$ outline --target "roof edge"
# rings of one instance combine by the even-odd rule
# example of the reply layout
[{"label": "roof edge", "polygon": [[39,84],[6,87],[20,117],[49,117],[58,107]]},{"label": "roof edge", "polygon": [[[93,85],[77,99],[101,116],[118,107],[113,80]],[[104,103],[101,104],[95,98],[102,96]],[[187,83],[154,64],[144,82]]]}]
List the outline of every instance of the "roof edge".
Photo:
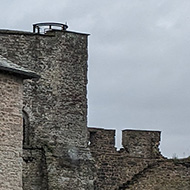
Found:
[{"label": "roof edge", "polygon": [[[0,34],[10,34],[19,35],[23,35],[38,36],[42,36],[46,37],[51,36],[52,38],[52,34],[43,34],[37,33],[26,31],[12,30],[4,29],[0,29]],[[57,31],[60,32],[67,33],[71,33],[81,35],[89,36],[90,34],[79,32],[64,30],[62,31]]]},{"label": "roof edge", "polygon": [[11,73],[15,75],[20,75],[18,76],[24,79],[39,78],[40,78],[40,75],[39,75],[32,71],[13,63],[13,62],[9,60],[1,55],[0,56],[0,71],[7,72]]},{"label": "roof edge", "polygon": [[26,79],[30,79],[34,78],[39,79],[40,77],[41,76],[35,73],[36,72],[28,71],[20,70],[12,68],[6,67],[0,65],[0,71],[2,71],[10,73],[14,75],[19,75],[21,78]]}]

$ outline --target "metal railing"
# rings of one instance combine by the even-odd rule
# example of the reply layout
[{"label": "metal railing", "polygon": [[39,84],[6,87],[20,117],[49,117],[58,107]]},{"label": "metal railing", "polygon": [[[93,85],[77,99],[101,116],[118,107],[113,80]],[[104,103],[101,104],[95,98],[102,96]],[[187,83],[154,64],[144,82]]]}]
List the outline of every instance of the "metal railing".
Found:
[{"label": "metal railing", "polygon": [[[56,28],[56,30],[61,30],[65,31],[68,27],[68,26],[67,24],[57,23],[49,22],[45,22],[43,23],[39,23],[33,24],[33,33],[45,33],[46,31],[53,30]],[[44,30],[43,32],[41,31],[43,28]]]}]

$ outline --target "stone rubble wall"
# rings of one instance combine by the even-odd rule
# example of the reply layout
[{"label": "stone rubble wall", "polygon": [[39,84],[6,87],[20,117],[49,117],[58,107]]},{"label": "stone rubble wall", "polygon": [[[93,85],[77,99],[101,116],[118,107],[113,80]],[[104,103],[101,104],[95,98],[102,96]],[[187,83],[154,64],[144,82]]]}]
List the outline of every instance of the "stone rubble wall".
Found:
[{"label": "stone rubble wall", "polygon": [[162,157],[160,152],[159,150],[160,140],[160,136],[161,132],[159,131],[155,131],[137,130],[128,130],[128,129],[122,131],[122,144],[124,148],[128,153],[130,157],[152,158],[158,158]]},{"label": "stone rubble wall", "polygon": [[59,31],[52,34],[43,35],[31,34],[19,32],[7,31],[0,31],[0,54],[9,59],[15,63],[38,73],[41,77],[37,82],[25,82],[24,95],[24,100],[25,110],[29,116],[31,131],[31,136],[32,146],[38,146],[42,144],[49,144],[49,145],[57,143],[68,144],[79,147],[85,147],[87,142],[87,101],[86,96],[87,74],[87,35]]},{"label": "stone rubble wall", "polygon": [[36,189],[42,190],[40,189],[48,190],[48,182],[47,167],[45,155],[44,150],[42,149],[25,148],[23,151],[23,177],[24,181],[23,185],[23,189],[32,190]]},{"label": "stone rubble wall", "polygon": [[[190,160],[188,159],[183,161],[175,160],[168,160],[162,156],[159,150],[160,132],[158,131],[129,130],[123,130],[122,134],[122,138],[123,148],[117,151],[115,147],[115,130],[111,130],[96,128],[89,128],[89,147],[93,156],[95,160],[97,172],[97,177],[95,181],[95,190],[139,190],[143,189],[148,190],[172,190],[179,190],[180,188],[185,190],[189,189],[190,177]],[[177,186],[176,183],[180,183]]]},{"label": "stone rubble wall", "polygon": [[22,85],[22,79],[21,79],[10,74],[3,74],[1,71],[0,76],[0,190],[22,190],[22,94],[23,90]]},{"label": "stone rubble wall", "polygon": [[175,159],[173,160],[163,161],[159,162],[153,167],[151,167],[144,172],[137,175],[132,179],[134,180],[128,181],[124,186],[123,190],[135,190],[139,189],[154,190],[189,190],[190,188],[190,159],[177,160]]},{"label": "stone rubble wall", "polygon": [[[39,74],[42,77],[37,81],[26,81],[24,84],[24,110],[28,116],[26,135],[28,135],[27,142],[24,146],[24,157],[23,179],[24,189],[31,190],[43,190],[82,189],[93,189],[93,181],[95,173],[93,172],[94,164],[93,159],[87,146],[87,101],[86,97],[87,73],[87,61],[88,57],[87,42],[88,35],[65,31],[54,31],[43,35],[39,34],[11,31],[0,30],[0,54],[5,57],[18,64]],[[39,171],[42,164],[45,171]]]}]

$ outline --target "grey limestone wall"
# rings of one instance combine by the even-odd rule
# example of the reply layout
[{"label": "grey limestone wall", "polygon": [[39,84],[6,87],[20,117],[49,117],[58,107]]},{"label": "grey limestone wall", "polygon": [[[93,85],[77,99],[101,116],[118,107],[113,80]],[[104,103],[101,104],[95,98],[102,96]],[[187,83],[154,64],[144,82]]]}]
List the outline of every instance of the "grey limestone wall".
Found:
[{"label": "grey limestone wall", "polygon": [[160,135],[160,131],[132,130],[123,130],[122,135],[123,148],[118,151],[117,152],[114,146],[115,139],[115,130],[111,130],[96,128],[89,128],[89,145],[91,152],[95,159],[97,172],[97,177],[95,181],[95,190],[139,190],[143,189],[150,190],[172,190],[170,189],[177,190],[182,189],[186,190],[190,188],[190,159],[178,160],[170,160],[163,157],[159,151]]},{"label": "grey limestone wall", "polygon": [[[132,132],[130,129],[128,134],[125,129],[123,132],[123,138],[124,146],[129,144],[128,139],[132,138],[131,144],[135,147],[134,136],[138,137],[135,141],[141,140],[141,142],[148,140],[148,143],[142,144],[137,144],[143,152],[143,156],[136,151],[136,149],[130,149],[130,153],[128,150],[127,146],[126,146],[119,151],[116,150],[115,145],[115,130],[111,130],[96,128],[89,128],[89,138],[90,144],[89,146],[92,154],[96,161],[97,177],[95,181],[95,190],[113,190],[118,189],[123,186],[126,182],[132,180],[135,175],[145,170],[150,167],[157,162],[156,157],[153,159],[149,157],[150,152],[146,152],[148,151],[151,144],[151,140],[149,143],[149,139],[153,138],[152,141],[155,142],[155,141],[159,143],[160,134],[155,131],[137,131],[133,130]],[[142,137],[142,133],[145,132]],[[159,151],[157,146],[158,153]]]},{"label": "grey limestone wall", "polygon": [[155,166],[149,168],[145,171],[144,172],[137,175],[131,181],[126,184],[125,188],[121,189],[130,190],[142,189],[151,190],[189,190],[190,188],[190,159],[178,160],[174,159],[176,160],[167,160],[158,162]]},{"label": "grey limestone wall", "polygon": [[22,79],[11,75],[0,72],[0,190],[22,190],[22,94],[23,90],[22,85]]},{"label": "grey limestone wall", "polygon": [[102,152],[114,152],[116,151],[115,144],[115,130],[106,129],[96,128],[88,128],[89,134],[89,144],[91,149],[98,150]]},{"label": "grey limestone wall", "polygon": [[26,111],[29,115],[31,130],[31,141],[37,146],[42,143],[50,145],[56,143],[68,144],[68,142],[74,146],[81,147],[86,146],[87,133],[86,132],[87,119],[86,115],[87,111],[86,88],[87,80],[87,35],[60,31],[48,35],[41,35],[30,33],[7,31],[0,31],[0,54],[18,64],[34,71],[40,74],[41,78],[37,83],[33,82],[26,82],[24,92],[24,103]]},{"label": "grey limestone wall", "polygon": [[129,156],[133,157],[152,158],[157,158],[161,157],[161,155],[159,151],[160,140],[160,136],[161,132],[159,131],[155,131],[137,130],[123,130],[122,135],[122,144],[126,151],[128,152]]},{"label": "grey limestone wall", "polygon": [[[43,35],[23,32],[0,30],[0,54],[18,64],[34,71],[42,77],[37,81],[28,81],[24,83],[24,110],[28,117],[25,127],[27,143],[24,143],[24,176],[23,174],[24,189],[30,190],[31,189],[35,190],[44,189],[54,190],[71,189],[93,189],[93,181],[94,177],[93,166],[93,160],[87,145],[87,101],[86,96],[87,74],[87,61],[88,57],[87,48],[87,35],[65,31],[54,31]],[[39,173],[34,171],[40,171],[39,167],[42,163],[45,173]],[[37,183],[42,179],[43,184]]]}]

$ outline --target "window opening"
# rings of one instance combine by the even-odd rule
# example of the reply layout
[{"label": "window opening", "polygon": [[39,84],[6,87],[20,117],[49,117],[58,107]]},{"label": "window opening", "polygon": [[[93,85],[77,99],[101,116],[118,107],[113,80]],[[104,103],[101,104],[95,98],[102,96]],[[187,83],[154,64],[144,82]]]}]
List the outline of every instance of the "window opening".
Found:
[{"label": "window opening", "polygon": [[23,116],[23,146],[29,146],[30,142],[29,136],[30,136],[29,122],[29,118],[27,113],[23,110],[23,114],[22,112]]}]

